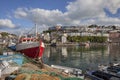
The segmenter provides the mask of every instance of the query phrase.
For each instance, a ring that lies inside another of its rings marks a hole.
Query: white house
[[[67,41],[67,34],[65,32],[62,37],[62,43],[66,43]]]

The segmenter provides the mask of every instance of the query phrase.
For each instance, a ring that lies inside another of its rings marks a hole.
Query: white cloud
[[[104,17],[100,17],[102,18],[90,19],[86,20],[81,23],[83,25],[89,25],[93,24],[104,25],[118,25],[119,24],[120,26],[120,19],[116,18]]]
[[[16,26],[17,25],[13,24],[11,20],[7,19],[0,19],[0,28],[6,28],[4,27],[11,28],[15,28]]]
[[[65,13],[71,18],[74,19],[79,19],[77,20],[81,19],[88,18],[100,17],[105,15],[103,9],[104,8],[103,4],[103,0],[76,0],[75,2],[71,2],[66,8],[67,8],[68,12]]]
[[[27,9],[26,8],[22,9],[24,8],[19,8],[13,13],[15,13],[15,17],[18,18],[25,18],[27,15],[27,11],[26,13]]]
[[[102,18],[99,18],[95,23],[102,25],[112,25],[120,24],[120,19],[116,18],[106,17]],[[108,24],[108,23],[109,23],[110,24]]]
[[[18,8],[15,12],[15,17],[17,18],[26,19],[32,21],[33,23],[37,23],[39,25],[45,25],[52,26],[57,24],[66,25],[73,25],[90,24],[101,24],[105,25],[110,24],[120,24],[119,19],[115,18],[111,18],[107,17],[103,9],[106,8],[110,9],[113,13],[114,12],[120,7],[120,0],[75,0],[74,2],[70,2],[66,7],[67,11],[66,12],[62,12],[62,11],[55,9],[57,10],[47,10],[38,8],[32,9],[22,8]]]
[[[104,0],[104,6],[108,8],[114,13],[116,12],[119,7],[120,9],[120,0]]]
[[[51,25],[52,24],[56,24],[56,19],[58,21],[62,21],[62,19],[64,16],[62,12],[58,10],[53,10],[49,11],[51,10],[47,10],[36,8],[38,9],[33,9],[29,11],[29,17],[28,15],[29,19],[30,19],[34,22],[40,24],[46,24]]]

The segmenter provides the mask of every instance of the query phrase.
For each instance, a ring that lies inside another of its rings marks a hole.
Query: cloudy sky
[[[15,33],[21,32],[25,32],[31,29],[36,23],[38,26],[40,31],[44,30],[51,26],[58,25],[68,26],[69,25],[89,25],[93,24],[104,25],[120,25],[120,0],[0,0],[0,31],[7,31]]]

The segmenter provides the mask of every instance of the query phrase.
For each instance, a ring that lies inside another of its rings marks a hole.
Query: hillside
[[[0,38],[15,38],[16,36],[17,35],[6,32],[0,32]]]

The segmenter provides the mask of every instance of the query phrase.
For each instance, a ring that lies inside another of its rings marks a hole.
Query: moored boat
[[[16,45],[16,51],[17,51],[31,58],[37,58],[39,54],[39,48],[41,48],[41,53],[43,53],[43,51],[44,47],[45,47],[43,42],[42,41],[38,42],[40,41],[32,41],[33,38],[29,39],[31,38],[24,38],[22,42]],[[42,48],[43,48],[43,49],[42,50]]]
[[[8,48],[14,51],[16,50],[16,43],[11,40],[10,41],[8,44]]]
[[[120,77],[116,75],[111,74],[98,70],[94,71],[88,71],[85,75],[85,80],[89,79],[90,80],[120,80]]]
[[[56,65],[51,65],[51,67],[57,69],[62,71],[60,72],[63,72],[67,74],[71,74],[69,75],[76,77],[83,79],[84,79],[84,76],[81,69],[73,68],[64,66]]]
[[[7,75],[13,72],[14,72],[14,71],[19,69],[19,66],[12,66],[6,61],[2,60],[2,62],[0,59],[0,79],[3,75]]]
[[[33,37],[33,36],[24,36],[19,39],[19,43],[16,44],[16,51],[17,51],[31,58],[38,58],[38,57],[41,57],[41,55],[39,55],[43,53],[44,47],[45,47],[43,42],[42,42],[42,40],[39,40],[39,38],[40,36],[37,35],[37,31],[36,31],[36,36]],[[37,26],[36,27],[37,28]],[[36,30],[37,30],[37,29]]]
[[[100,70],[105,72],[108,73],[115,75],[120,76],[120,65],[113,65],[109,66],[103,66],[101,67],[100,65]]]

